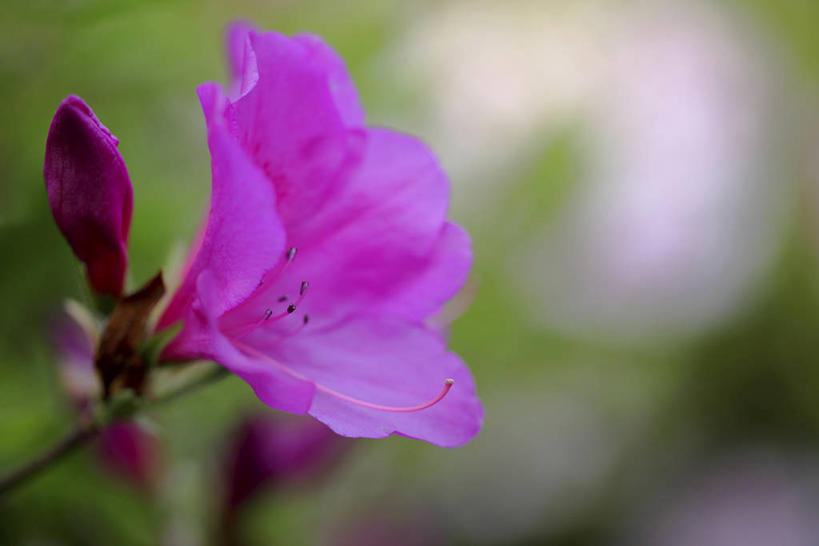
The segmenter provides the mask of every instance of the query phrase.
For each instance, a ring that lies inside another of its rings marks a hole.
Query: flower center
[[[229,327],[225,333],[232,341],[235,346],[249,355],[253,356],[273,364],[286,373],[296,378],[313,383],[317,390],[333,397],[358,406],[379,411],[400,413],[421,411],[437,404],[445,397],[454,384],[454,380],[450,378],[445,379],[443,388],[437,396],[425,402],[410,406],[394,406],[372,403],[341,393],[322,384],[313,381],[241,340],[259,328],[279,321],[294,313],[305,297],[309,286],[308,281],[302,281],[299,290],[298,298],[287,306],[284,311],[274,315],[273,308],[266,308],[262,316],[258,319]],[[270,285],[280,278],[294,260],[297,254],[297,248],[291,247],[286,251],[283,259],[259,282],[259,286],[266,284]],[[306,327],[310,319],[309,315],[305,314],[300,325],[293,331],[278,335],[277,340],[288,338],[296,335]],[[284,295],[277,299],[277,303],[282,304],[288,301],[288,297]]]
[[[229,337],[233,339],[242,339],[259,328],[276,322],[294,313],[305,297],[309,286],[309,281],[302,281],[299,288],[298,298],[287,306],[282,312],[275,314],[272,308],[266,308],[259,319],[231,326],[225,333]],[[266,284],[270,285],[280,278],[294,260],[297,254],[297,248],[291,247],[285,252],[284,259],[279,261],[277,265],[260,280],[259,286]],[[298,334],[309,322],[309,315],[305,314],[299,327],[290,333],[280,334],[279,338],[287,338]],[[280,305],[288,300],[288,295],[282,295],[276,300]]]

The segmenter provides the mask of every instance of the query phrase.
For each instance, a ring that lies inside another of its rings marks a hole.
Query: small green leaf
[[[181,321],[147,338],[141,345],[140,350],[143,360],[149,369],[155,367],[158,363],[161,353],[182,329],[184,324]]]
[[[100,409],[97,418],[98,423],[104,426],[113,421],[118,420],[129,419],[137,413],[143,404],[142,400],[133,389],[126,388],[117,391],[113,393],[108,403]]]

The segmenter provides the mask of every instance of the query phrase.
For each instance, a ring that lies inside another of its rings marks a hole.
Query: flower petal
[[[219,328],[219,310],[221,306],[221,280],[209,269],[199,273],[196,282],[196,300],[185,320],[185,330],[168,346],[166,357],[170,359],[212,359],[240,377],[252,388],[259,399],[270,407],[291,413],[305,414],[310,406],[315,390],[314,385],[310,382],[295,376],[274,363],[247,355],[239,351],[227,338]]]
[[[230,135],[221,115],[223,98],[216,84],[203,84],[198,90],[208,124],[208,140],[211,153],[213,178],[211,208],[204,237],[185,278],[159,322],[158,328],[164,328],[183,318],[195,298],[195,283],[200,273],[208,268],[213,276],[216,295],[213,312],[218,316],[247,298],[257,287],[265,272],[278,262],[284,250],[285,233],[277,213],[275,193],[264,175],[247,157]],[[184,329],[180,336],[185,337]]]
[[[237,375],[251,387],[258,398],[265,404],[275,409],[296,414],[306,414],[315,395],[315,387],[311,382],[296,377],[267,361],[250,357],[238,351],[218,329],[216,320],[210,324],[209,340],[212,348],[209,354],[201,356],[214,360]]]
[[[381,438],[394,433],[426,441],[444,447],[454,447],[465,444],[480,431],[484,411],[476,396],[474,382],[467,368],[455,354],[447,352],[441,337],[422,327],[378,317],[349,321],[338,327],[319,330],[306,330],[284,343],[259,348],[319,385],[309,413],[343,436]],[[327,393],[324,387],[369,403],[393,406],[414,406],[434,398],[441,390],[447,377],[455,381],[448,394],[436,405],[420,411],[405,413],[384,412],[359,406]]]
[[[232,371],[249,384],[261,401],[269,406],[280,410],[298,414],[306,413],[314,396],[315,386],[308,381],[297,378],[269,362],[246,356],[237,350],[218,328],[218,318],[215,312],[220,307],[219,282],[208,270],[200,275],[197,284],[197,291],[202,312],[206,316],[208,327],[208,337],[213,351],[208,356]]]
[[[99,120],[88,105],[79,97],[70,94],[60,105],[52,121],[46,144],[44,174],[50,206],[57,225],[78,258],[86,264],[89,280],[95,292],[116,295],[122,292],[127,265],[127,242],[133,206],[132,187],[125,164],[117,149],[118,141]]]
[[[345,64],[342,58],[318,36],[310,34],[295,35],[293,39],[305,46],[309,51],[311,56],[324,70],[330,90],[338,110],[345,124],[350,127],[363,127],[365,122],[365,114],[360,102],[354,83],[348,72]]]
[[[243,21],[235,21],[226,28],[226,37],[227,55],[231,78],[231,97],[238,97],[250,90],[256,83],[258,79],[258,73],[255,54],[250,43],[250,33],[254,31],[254,27],[250,23]]]
[[[310,223],[294,233],[288,224],[288,245],[299,247],[298,257],[276,283],[271,283],[236,310],[236,323],[257,318],[283,294],[293,295],[303,279],[310,282],[309,293],[298,308],[320,322],[333,322],[346,315],[377,308],[384,313],[420,321],[436,310],[460,288],[471,262],[468,235],[445,220],[449,193],[448,181],[431,152],[418,140],[393,131],[374,129],[368,130],[364,162],[341,191]],[[270,325],[274,329],[285,325]]]
[[[298,42],[275,32],[259,34],[251,32],[249,39],[256,57],[258,70],[258,81],[250,91],[234,103],[239,139],[254,158],[275,179],[283,174],[286,168],[298,159],[304,146],[319,136],[342,132],[344,128],[332,97],[323,67],[310,57],[308,49]]]
[[[256,164],[261,167],[275,187],[283,220],[290,229],[313,215],[342,181],[342,173],[357,161],[362,141],[357,130],[346,127],[331,89],[331,78],[326,64],[329,57],[314,41],[292,39],[273,32],[258,34],[251,32],[249,38],[258,71],[256,83],[227,109],[237,139]],[[345,104],[350,102],[349,92],[343,92]]]
[[[472,262],[471,242],[469,236],[461,226],[451,222],[446,222],[441,229],[438,239],[426,262],[426,266],[417,277],[403,286],[393,298],[381,302],[378,309],[385,314],[402,317],[409,320],[416,320],[429,317],[440,311],[444,303],[456,296],[468,277]]]

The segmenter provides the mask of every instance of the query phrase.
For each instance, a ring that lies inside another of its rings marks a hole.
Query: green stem
[[[186,395],[199,389],[200,388],[229,376],[230,372],[222,366],[216,365],[214,368],[173,389],[159,395],[151,402],[151,406],[163,405]]]
[[[88,421],[77,426],[56,444],[24,465],[0,479],[0,497],[11,490],[60,460],[75,449],[81,447],[97,436],[102,428],[96,421]]]
[[[0,478],[0,497],[39,474],[53,465],[75,450],[84,446],[96,437],[114,418],[117,408],[109,404],[98,419],[81,422],[64,437],[60,441],[15,470]],[[216,365],[213,369],[159,396],[153,400],[139,405],[140,409],[161,405],[194,392],[198,389],[228,376],[229,372],[223,367]]]

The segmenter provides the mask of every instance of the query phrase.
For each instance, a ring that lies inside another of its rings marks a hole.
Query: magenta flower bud
[[[59,106],[52,121],[46,144],[44,174],[50,207],[58,227],[78,258],[85,263],[90,284],[96,292],[117,296],[122,292],[127,264],[127,243],[132,211],[132,187],[125,164],[117,149],[118,140],[99,120],[88,105],[77,96],[69,95]]]
[[[104,429],[100,435],[96,448],[96,454],[101,465],[113,474],[142,490],[150,490],[157,485],[161,469],[161,456],[158,438],[136,422],[122,421],[113,424]]]
[[[327,427],[315,421],[299,417],[283,418],[266,415],[245,418],[232,438],[223,465],[226,482],[225,500],[227,512],[231,513],[259,493],[276,485],[314,477],[327,470],[341,459],[346,447],[350,445],[347,440],[336,435]]]

